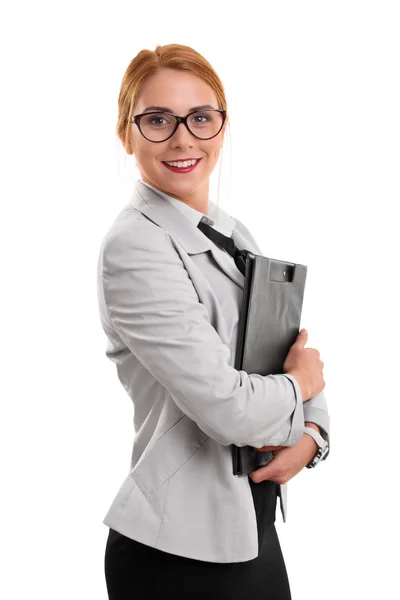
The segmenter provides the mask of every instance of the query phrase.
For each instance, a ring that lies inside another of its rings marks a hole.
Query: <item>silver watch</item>
[[[318,449],[316,454],[306,466],[307,468],[311,468],[315,467],[318,463],[326,457],[329,451],[329,445],[328,441],[323,438],[321,434],[311,427],[305,426],[303,432],[309,434],[314,439],[318,446]]]

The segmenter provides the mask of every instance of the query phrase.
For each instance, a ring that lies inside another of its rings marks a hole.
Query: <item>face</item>
[[[183,201],[201,212],[206,212],[208,204],[209,178],[217,163],[221,148],[225,126],[217,136],[208,140],[195,138],[181,122],[173,136],[164,142],[154,143],[143,137],[136,124],[132,123],[131,137],[133,153],[143,180],[164,192]],[[188,114],[195,106],[208,105],[215,109],[219,108],[216,96],[211,87],[199,77],[191,73],[168,69],[162,69],[146,80],[142,86],[138,100],[134,110],[134,115],[146,112],[147,107],[154,106],[168,107],[169,112],[182,116]],[[185,173],[170,171],[162,161],[178,161],[189,158],[201,158],[194,170]]]

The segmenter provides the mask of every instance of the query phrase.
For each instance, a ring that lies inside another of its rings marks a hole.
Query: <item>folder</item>
[[[263,375],[282,374],[285,359],[299,332],[307,270],[307,265],[292,263],[270,258],[249,252],[247,255],[242,304],[239,317],[235,364],[235,369]],[[269,463],[273,458],[272,451],[261,452],[250,446],[238,447],[232,444],[233,475],[245,475]]]

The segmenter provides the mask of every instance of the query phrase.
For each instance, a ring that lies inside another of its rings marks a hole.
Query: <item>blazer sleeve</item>
[[[265,445],[296,445],[303,435],[304,417],[301,390],[295,377],[285,374],[262,376],[235,369],[229,364],[230,349],[221,339],[210,321],[207,309],[199,300],[198,295],[168,232],[149,222],[133,222],[128,220],[129,227],[120,226],[111,230],[102,243],[99,258],[99,288],[105,304],[110,325],[140,362],[169,393],[180,410],[194,421],[210,437],[223,445],[252,446],[260,448]]]
[[[327,440],[330,447],[330,418],[328,410],[328,407],[324,391],[323,390],[303,404],[304,420],[306,422],[312,422],[319,426],[322,437]],[[260,254],[262,255],[263,253],[248,229],[239,219],[235,218],[236,222],[236,226],[242,234],[250,240]],[[329,456],[329,452],[324,456],[324,460]]]

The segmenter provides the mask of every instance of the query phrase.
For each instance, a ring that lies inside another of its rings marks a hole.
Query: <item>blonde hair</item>
[[[202,78],[213,90],[217,98],[218,108],[227,110],[227,104],[224,87],[218,75],[209,62],[199,53],[188,46],[177,44],[157,45],[154,51],[146,49],[141,50],[130,62],[123,76],[118,99],[118,114],[116,132],[125,149],[131,148],[131,120],[139,95],[141,87],[144,81],[161,69],[166,68],[190,72]],[[229,118],[227,114],[223,130],[229,125]],[[220,183],[220,173],[219,171],[218,186],[218,198]]]

